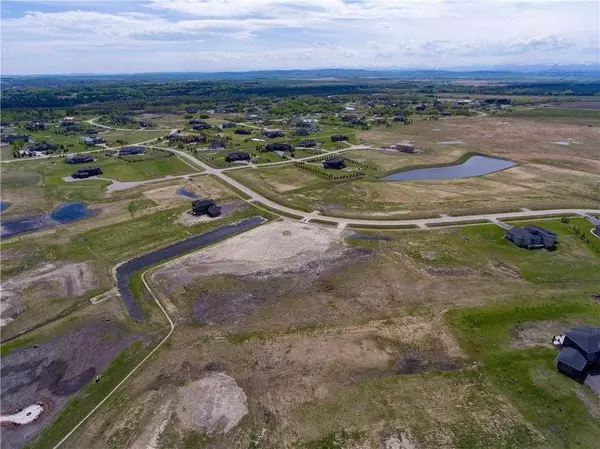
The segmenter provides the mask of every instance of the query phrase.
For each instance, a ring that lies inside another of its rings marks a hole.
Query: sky
[[[205,72],[282,69],[350,68],[425,68],[485,68],[512,65],[599,63],[600,2],[573,0],[470,0],[215,0],[1,0],[1,74],[6,75],[30,74],[125,73],[190,71]]]

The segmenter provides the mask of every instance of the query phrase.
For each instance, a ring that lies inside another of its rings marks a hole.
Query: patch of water
[[[199,198],[199,195],[195,193],[183,188],[179,188],[176,192],[178,195],[186,197],[195,199]]]
[[[50,218],[55,221],[61,224],[77,221],[93,216],[93,211],[88,208],[86,204],[82,203],[66,203],[59,206],[53,210],[50,214]]]
[[[479,176],[499,171],[515,166],[516,162],[485,156],[476,155],[471,157],[463,163],[456,165],[413,169],[392,174],[381,179],[384,181],[405,181],[428,180],[458,179]]]
[[[9,203],[8,202],[4,202],[0,201],[0,212],[4,211],[9,205]]]
[[[43,214],[20,218],[2,222],[0,234],[0,238],[7,238],[15,235],[34,231],[67,223],[78,221],[95,215],[84,203],[66,203],[59,206],[48,214]]]

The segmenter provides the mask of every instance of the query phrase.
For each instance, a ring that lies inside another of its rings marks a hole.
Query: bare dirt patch
[[[60,297],[68,297],[72,298],[81,296],[97,287],[98,281],[93,269],[88,262],[66,264],[61,266],[49,263],[22,273],[2,283],[0,293],[3,324],[8,324],[4,321],[8,319],[14,320],[22,311],[25,303],[29,303],[33,300],[46,301]]]
[[[518,324],[514,329],[512,334],[513,336],[511,344],[512,348],[526,348],[540,346],[552,348],[552,337],[563,333],[569,327],[562,322],[546,321],[536,321],[534,322],[527,322],[522,324]]]
[[[250,275],[268,275],[283,274],[302,270],[308,264],[316,268],[338,258],[345,252],[343,243],[338,229],[286,221],[274,222],[234,237],[222,243],[189,255],[163,267],[152,276],[159,280],[175,286],[184,285],[196,279],[200,273],[203,276],[231,274],[239,276]]]
[[[210,434],[215,433],[227,433],[235,427],[248,412],[247,399],[245,394],[232,377],[224,373],[211,373],[202,378],[178,389],[179,401],[177,407],[177,414],[185,427]]]
[[[100,373],[117,354],[136,338],[128,334],[120,325],[112,322],[98,322],[62,335],[51,340],[25,349],[17,349],[2,358],[0,371],[2,379],[1,389],[2,405],[2,414],[9,414],[25,406],[39,402],[48,404],[40,418],[31,424],[4,430],[3,439],[9,447],[21,447],[24,441],[37,433],[54,417],[73,395]]]
[[[481,274],[480,272],[471,268],[465,267],[430,267],[423,270],[428,274],[432,276],[455,276],[460,277],[473,276],[477,276]]]

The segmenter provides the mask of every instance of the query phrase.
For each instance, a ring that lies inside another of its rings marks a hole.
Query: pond
[[[151,252],[130,260],[118,266],[116,270],[117,285],[126,309],[132,318],[138,322],[142,322],[144,318],[143,312],[130,289],[130,280],[134,273],[142,269],[181,255],[250,229],[264,222],[264,218],[260,216],[253,216],[234,223],[225,225],[207,232],[178,242],[158,250]]]
[[[176,193],[181,196],[183,196],[189,198],[195,199],[200,198],[198,197],[200,196],[195,193],[190,191],[183,188],[179,188]]]
[[[56,208],[48,214],[42,214],[30,216],[2,222],[0,234],[0,238],[7,238],[15,235],[55,226],[80,220],[93,216],[94,212],[87,207],[84,203],[65,203]]]
[[[4,211],[9,205],[9,203],[7,202],[0,201],[0,212]]]
[[[406,181],[429,180],[455,179],[479,176],[503,170],[518,165],[512,161],[485,156],[476,155],[457,165],[422,168],[420,168],[394,173],[381,179],[384,181]]]

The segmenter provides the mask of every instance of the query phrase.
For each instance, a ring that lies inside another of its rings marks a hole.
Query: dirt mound
[[[211,434],[217,432],[226,433],[233,429],[248,412],[247,399],[242,389],[238,387],[234,379],[224,373],[211,373],[202,378],[178,389],[179,401],[177,408],[177,414],[184,426],[194,430]]]

